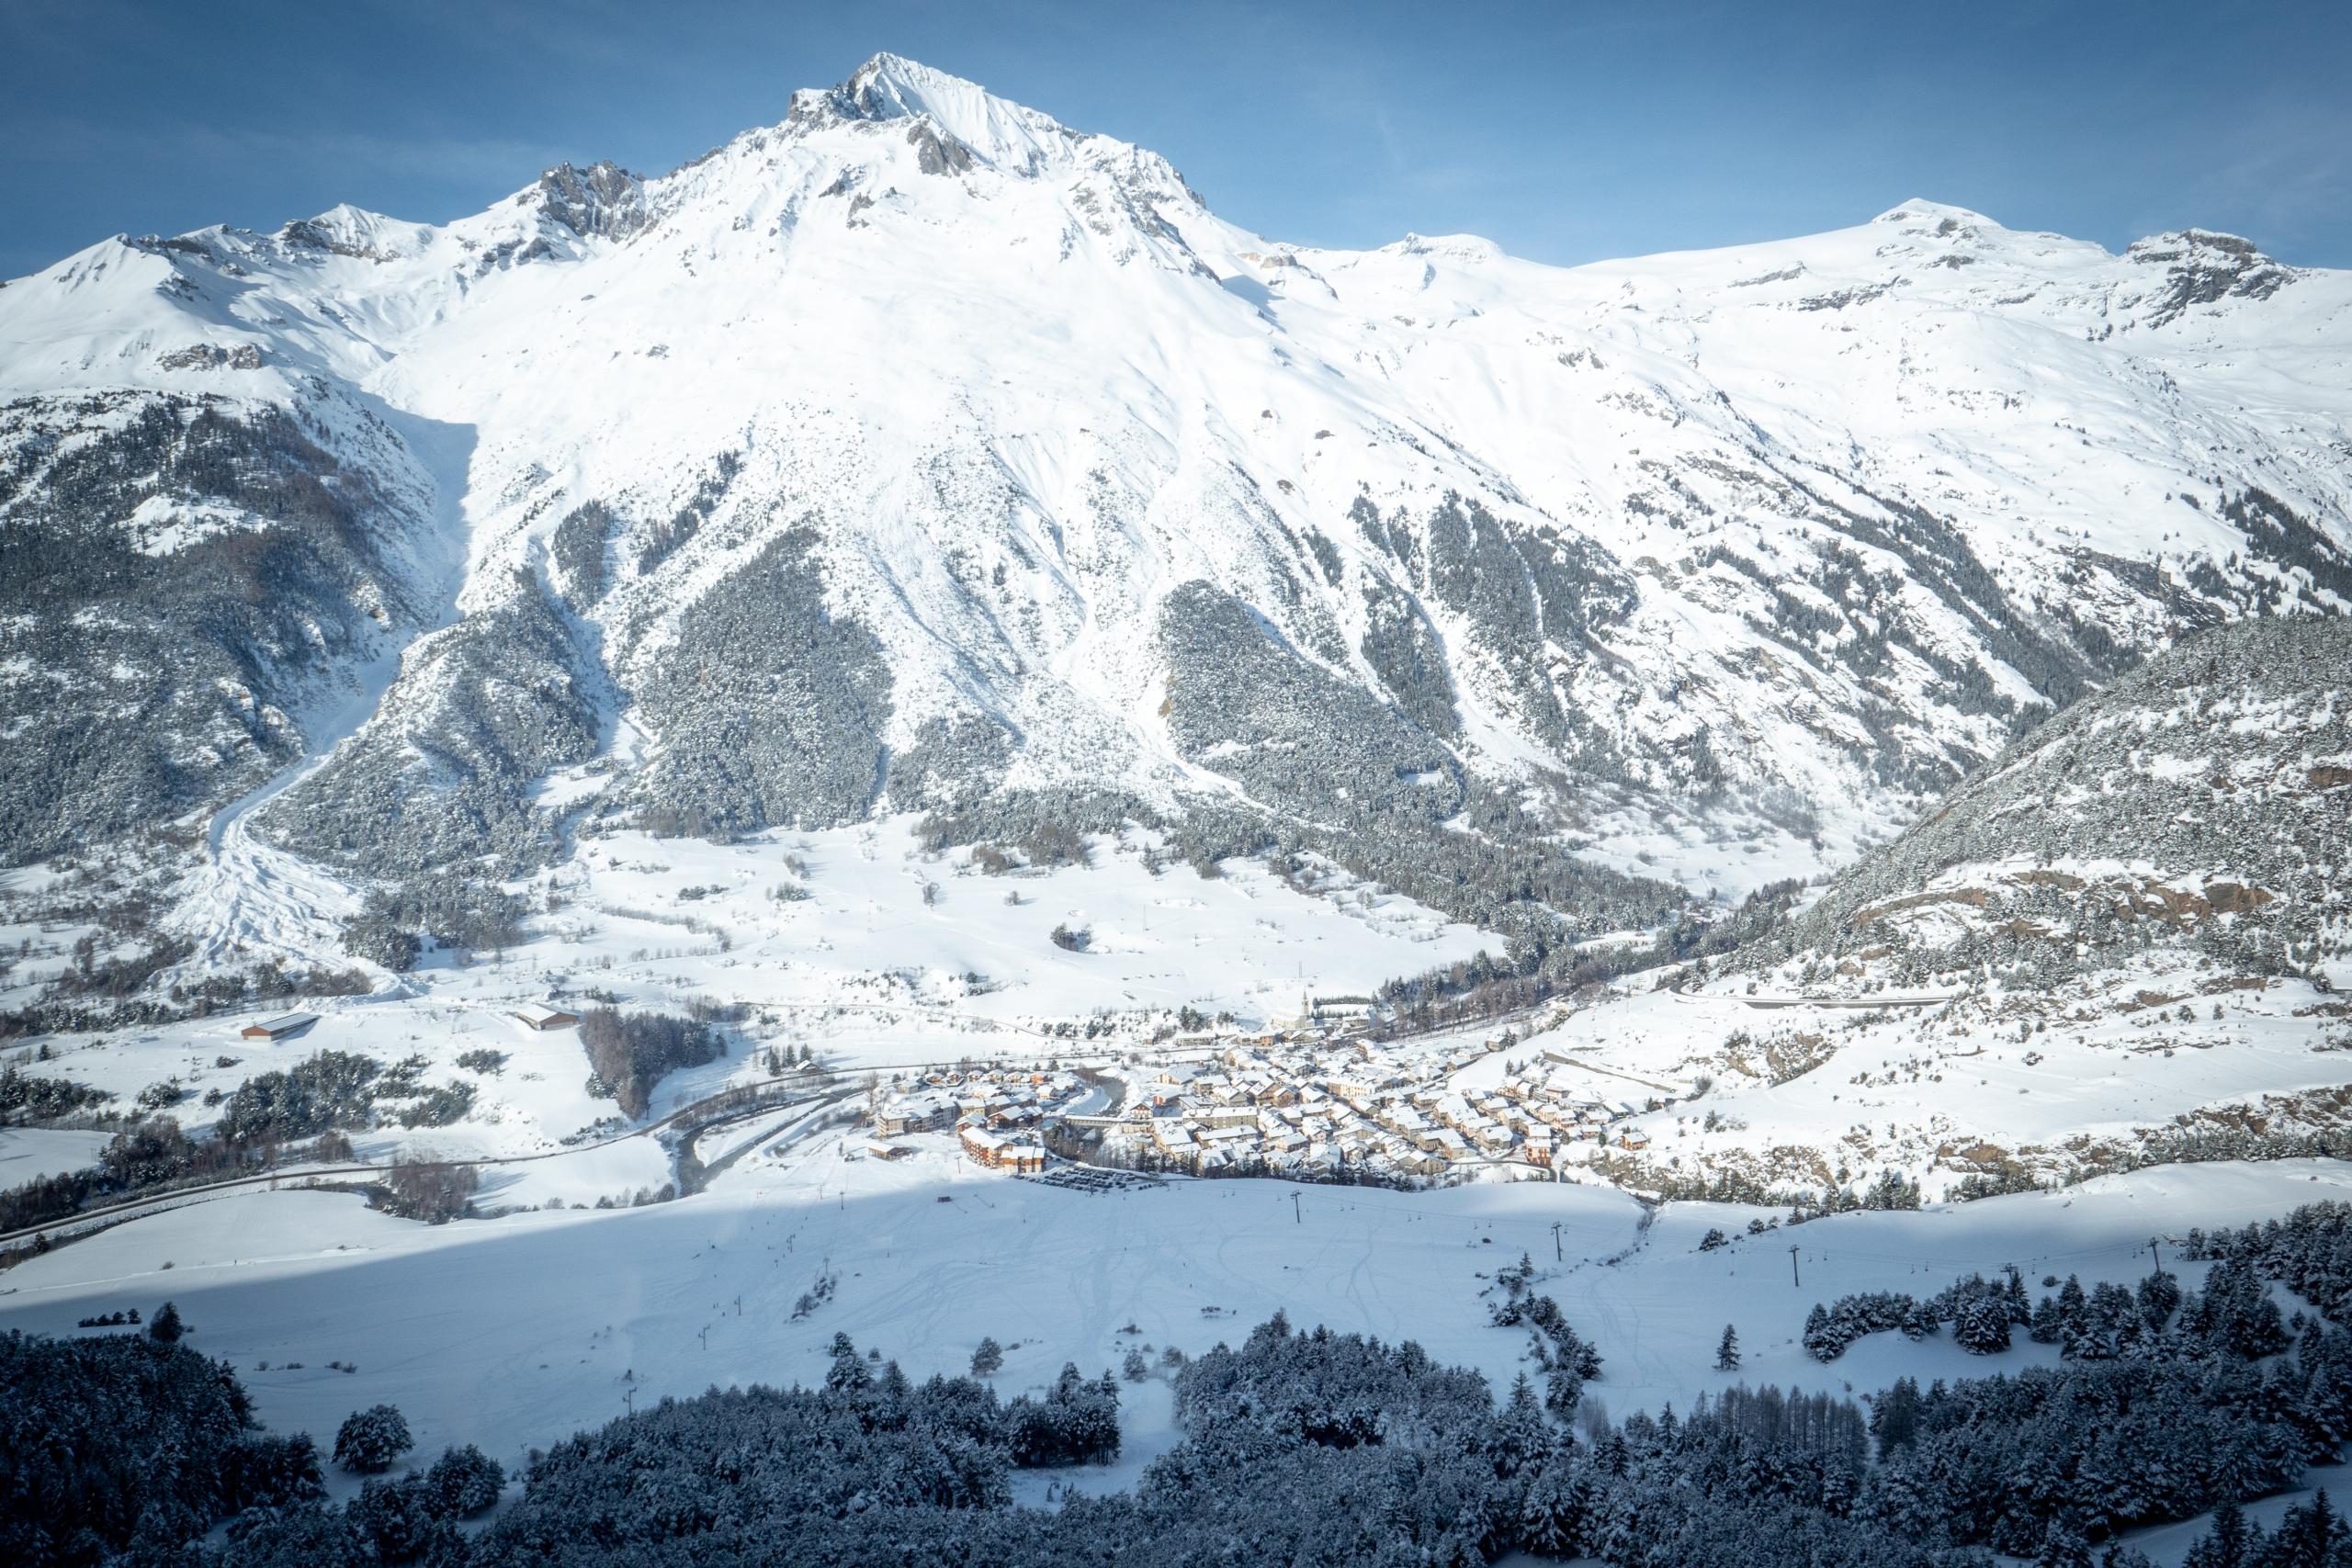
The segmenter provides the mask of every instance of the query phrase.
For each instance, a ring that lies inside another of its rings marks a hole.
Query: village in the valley
[[[1566,1145],[1581,1141],[1634,1151],[1648,1142],[1626,1119],[1673,1106],[1685,1091],[1629,1077],[1558,1043],[1530,1044],[1521,1032],[1385,1038],[1376,1007],[1363,998],[1301,998],[1299,1010],[1251,1033],[1180,1035],[1114,1065],[942,1067],[876,1084],[868,1154],[886,1160],[911,1153],[918,1135],[951,1134],[969,1159],[989,1168],[1035,1175],[1058,1158],[1101,1167],[1209,1176],[1270,1174],[1305,1179],[1431,1184],[1464,1178],[1482,1167],[1552,1172]]]

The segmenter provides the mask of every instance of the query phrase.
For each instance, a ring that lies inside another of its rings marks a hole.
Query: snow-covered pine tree
[[[167,1301],[147,1325],[147,1337],[162,1344],[175,1344],[187,1330],[174,1303]]]

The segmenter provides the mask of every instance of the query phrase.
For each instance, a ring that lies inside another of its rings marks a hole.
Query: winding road
[[[354,1163],[283,1168],[132,1198],[79,1213],[58,1221],[0,1233],[0,1253],[45,1235],[54,1246],[145,1216],[253,1190],[311,1187],[383,1175],[390,1163]],[[680,1108],[653,1122],[605,1139],[530,1154],[443,1160],[434,1163],[470,1168],[491,1168],[564,1158],[655,1134],[704,1115],[712,1118],[696,1131],[706,1131],[731,1121],[770,1114],[795,1105],[828,1108],[863,1092],[855,1084],[817,1086],[805,1100],[745,1106],[729,1114],[726,1102],[748,1090],[789,1083],[797,1074],[736,1085]]]

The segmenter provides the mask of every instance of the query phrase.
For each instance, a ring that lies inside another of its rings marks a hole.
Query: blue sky
[[[1559,263],[1792,235],[1857,222],[1914,196],[1973,207],[2015,228],[2056,230],[2118,247],[2140,234],[2192,224],[2243,232],[2288,262],[2352,266],[2352,4],[981,4],[571,0],[525,7],[481,0],[336,0],[333,5],[129,0],[0,0],[0,275],[19,275],[114,231],[175,231],[221,220],[264,229],[345,200],[415,220],[443,220],[484,207],[561,157],[662,172],[751,126],[781,119],[792,89],[837,82],[878,48],[910,55],[1057,116],[1163,152],[1225,217],[1281,239],[1361,247],[1414,231],[1485,233],[1515,253]]]

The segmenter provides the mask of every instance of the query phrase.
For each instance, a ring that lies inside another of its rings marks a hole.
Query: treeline
[[[288,970],[270,960],[246,969],[218,971],[175,982],[160,996],[149,988],[149,981],[186,954],[168,943],[158,943],[130,959],[83,968],[77,943],[75,968],[62,972],[34,1003],[0,1012],[0,1042],[45,1034],[85,1033],[173,1022],[267,1003],[284,1004],[295,998],[364,995],[373,988],[373,981],[358,967]]]
[[[0,1332],[0,1561],[28,1568],[75,1568],[107,1562],[134,1547],[151,1561],[169,1562],[221,1519],[243,1510],[295,1505],[321,1495],[317,1450],[307,1436],[276,1437],[258,1430],[249,1398],[228,1366],[151,1332],[63,1339]]]
[[[2072,1274],[2056,1292],[2030,1305],[2023,1281],[2014,1268],[1998,1282],[1972,1274],[1929,1298],[1881,1291],[1842,1297],[1829,1307],[1815,1303],[1805,1325],[1802,1342],[1817,1361],[1834,1361],[1855,1339],[1876,1332],[1899,1331],[1916,1342],[1951,1323],[1956,1344],[1974,1354],[1993,1354],[2009,1348],[2012,1327],[2025,1329],[2035,1343],[2056,1345],[2067,1359],[2109,1360],[2129,1356],[2228,1356],[2249,1361],[2275,1355],[2290,1346],[2290,1329],[2252,1262],[2231,1257],[2215,1264],[2200,1291],[2185,1295],[2175,1277],[2159,1269],[2145,1277],[2135,1289],[2106,1280],[2086,1291]]]
[[[1319,1330],[1295,1334],[1278,1316],[1236,1348],[1220,1347],[1175,1374],[1181,1442],[1145,1472],[1133,1492],[1069,1498],[1050,1512],[1009,1504],[1017,1411],[971,1378],[910,1381],[838,1341],[831,1370],[819,1389],[720,1391],[626,1417],[533,1460],[518,1498],[472,1540],[379,1530],[381,1508],[298,1500],[233,1524],[221,1546],[187,1555],[213,1568],[341,1568],[417,1560],[470,1568],[681,1562],[702,1564],[967,1562],[1032,1568],[1083,1562],[1148,1568],[1232,1561],[1468,1568],[1516,1548],[1664,1566],[1802,1562],[1916,1568],[1984,1561],[1894,1537],[1852,1507],[1868,1469],[1867,1423],[1850,1402],[1736,1389],[1680,1417],[1593,1420],[1588,1444],[1549,1419],[1525,1379],[1498,1409],[1483,1377],[1433,1362],[1419,1348]],[[1107,1401],[1114,1390],[1069,1371],[1043,1404],[1071,1392]]]
[[[420,608],[377,556],[375,543],[413,526],[405,504],[379,488],[368,466],[337,462],[296,412],[225,400],[110,393],[69,400],[16,400],[6,412],[7,457],[0,459],[0,603],[7,606],[10,655],[72,680],[73,699],[17,705],[8,746],[0,751],[0,858],[17,865],[148,833],[241,794],[300,754],[300,733],[282,716],[334,658],[357,653],[376,630],[360,604],[372,602],[395,627],[418,624]],[[218,504],[270,525],[222,530],[161,555],[144,555],[122,520],[148,500]]]
[[[114,1098],[111,1092],[69,1079],[28,1074],[13,1065],[0,1070],[0,1126],[51,1121],[104,1104]]]
[[[2070,1562],[2059,1548],[2101,1540],[2135,1526],[2174,1519],[2293,1485],[2309,1464],[2331,1460],[2352,1427],[2352,1343],[2341,1330],[2313,1326],[2290,1358],[2267,1365],[2205,1354],[2079,1362],[1920,1390],[1907,1379],[1878,1396],[1872,1420],[1882,1456],[1860,1501],[1869,1516],[1912,1539],[1984,1544],[2003,1552]]]
[[[127,1198],[266,1169],[291,1154],[323,1162],[348,1161],[353,1151],[343,1132],[373,1126],[380,1111],[410,1128],[447,1125],[470,1111],[477,1091],[464,1081],[429,1088],[422,1079],[427,1059],[413,1055],[388,1070],[372,1056],[323,1050],[288,1067],[249,1077],[223,1100],[211,1137],[191,1138],[173,1117],[153,1116],[118,1132],[91,1168],[45,1177],[0,1193],[0,1232],[62,1222],[101,1201]],[[389,1212],[437,1221],[464,1213],[473,1187],[473,1175],[422,1165],[387,1181],[383,1205]],[[17,1081],[37,1085],[64,1081],[35,1078]]]
[[[371,1124],[380,1063],[370,1056],[322,1050],[287,1069],[270,1071],[249,1077],[225,1100],[215,1130],[228,1143],[286,1141],[311,1136],[334,1129],[362,1129]]]
[[[96,1204],[232,1177],[265,1168],[292,1153],[325,1162],[350,1158],[348,1141],[332,1132],[296,1150],[271,1139],[191,1139],[172,1117],[153,1117],[115,1134],[91,1168],[47,1176],[0,1193],[0,1233],[63,1222]]]
[[[1566,1319],[1554,1297],[1533,1294],[1529,1285],[1535,1271],[1531,1258],[1523,1252],[1518,1265],[1498,1270],[1495,1280],[1504,1297],[1490,1305],[1490,1321],[1497,1326],[1528,1325],[1532,1331],[1533,1355],[1546,1380],[1545,1407],[1564,1420],[1573,1417],[1580,1405],[1584,1383],[1600,1376],[1602,1361],[1597,1348],[1582,1338]]]
[[[1955,1343],[1974,1354],[1991,1354],[2009,1348],[2011,1324],[2026,1325],[2031,1318],[2021,1278],[2012,1269],[2003,1284],[1973,1274],[1929,1298],[1894,1292],[1874,1292],[1845,1296],[1827,1307],[1816,1303],[1808,1316],[1802,1337],[1804,1348],[1818,1361],[1838,1359],[1854,1340],[1876,1332],[1899,1331],[1915,1342],[1934,1334],[1943,1323],[1953,1324]]]
[[[1364,809],[1334,796],[1313,817],[1345,826],[1317,826],[1271,812],[1193,799],[1178,814],[1164,814],[1136,797],[1105,791],[1012,791],[933,811],[916,826],[915,836],[927,852],[974,845],[974,864],[988,872],[1085,862],[1087,833],[1116,834],[1131,827],[1161,833],[1165,847],[1147,851],[1144,863],[1156,874],[1173,862],[1186,863],[1200,878],[1215,878],[1225,859],[1259,859],[1295,886],[1315,881],[1324,862],[1363,882],[1379,884],[1457,919],[1507,934],[1513,952],[1493,973],[1509,976],[1544,975],[1552,986],[1574,973],[1575,931],[1636,929],[1672,920],[1684,943],[1702,942],[1705,923],[1683,917],[1683,897],[1668,883],[1617,873],[1559,851],[1545,825],[1498,791],[1469,789],[1448,824],[1402,812]],[[1342,768],[1311,773],[1316,779],[1373,792],[1374,778]],[[1325,714],[1312,721],[1318,730],[1330,722]]]
[[[1009,1507],[1012,1469],[1106,1462],[1118,1452],[1116,1384],[1108,1371],[1092,1381],[1068,1366],[1044,1395],[1004,1401],[978,1379],[934,1377],[915,1385],[894,1362],[876,1362],[840,1335],[819,1388],[729,1390],[657,1405],[534,1455],[522,1494],[489,1529],[469,1541],[442,1522],[497,1496],[497,1468],[470,1449],[451,1450],[425,1474],[369,1483],[360,1497],[341,1510],[307,1496],[232,1524],[225,1547],[180,1559],[215,1568],[361,1568],[422,1560],[442,1568],[499,1564],[885,1561],[896,1563],[940,1560],[919,1543],[952,1540],[957,1523],[987,1510],[1006,1520],[1043,1517]],[[382,1469],[387,1444],[370,1441],[368,1469]],[[394,1411],[356,1415],[353,1421],[399,1419]],[[840,1556],[839,1549],[861,1540],[868,1550]],[[405,1447],[404,1423],[391,1447]]]
[[[427,938],[441,947],[497,952],[516,944],[522,938],[523,900],[493,884],[469,879],[451,872],[422,875],[399,885],[370,889],[358,912],[343,922],[342,944],[345,952],[399,973],[414,967]]]
[[[463,1079],[431,1088],[422,1078],[430,1063],[422,1054],[410,1055],[388,1069],[371,1056],[322,1050],[290,1067],[249,1077],[226,1098],[217,1126],[219,1136],[232,1143],[282,1142],[314,1136],[334,1129],[359,1130],[374,1125],[381,1113],[409,1128],[446,1126],[471,1110],[477,1090]]]
[[[590,1010],[582,1015],[578,1033],[593,1071],[588,1089],[593,1097],[616,1099],[624,1113],[635,1119],[645,1114],[653,1087],[663,1075],[676,1068],[703,1065],[725,1054],[719,1034],[702,1020],[655,1012],[625,1013],[608,1004]]]
[[[425,1472],[368,1482],[345,1509],[326,1507],[318,1449],[309,1435],[275,1436],[257,1427],[249,1396],[227,1362],[209,1359],[181,1342],[187,1327],[168,1302],[143,1333],[58,1339],[11,1332],[0,1335],[0,1561],[25,1568],[198,1568],[243,1559],[344,1568],[410,1562],[462,1562],[465,1546],[454,1522],[494,1504],[506,1483],[503,1468],[469,1445],[448,1450]],[[352,1415],[336,1436],[335,1461],[345,1471],[374,1475],[413,1445],[398,1410],[382,1405]],[[225,1522],[225,1541],[208,1547],[204,1539]]]
[[[383,1174],[376,1206],[397,1216],[436,1224],[471,1213],[473,1196],[481,1185],[477,1168],[441,1160],[396,1160]]]
[[[1486,952],[1412,976],[1391,978],[1377,993],[1389,1020],[1380,1032],[1388,1035],[1425,1032],[1522,1011],[1559,995],[1680,962],[1725,954],[1778,926],[1804,889],[1802,881],[1790,879],[1758,889],[1729,915],[1712,919],[1684,912],[1644,942],[1586,945],[1565,938],[1554,922],[1505,919],[1501,923],[1511,936],[1507,954],[1499,960]]]
[[[98,955],[96,933],[87,933],[74,944],[72,965],[56,974],[46,995],[51,998],[79,997],[120,1000],[145,989],[154,976],[189,956],[194,945],[185,938],[164,936],[130,953]]]
[[[2286,1218],[2210,1234],[2194,1228],[2188,1234],[2186,1253],[2190,1258],[2234,1260],[2267,1278],[2282,1281],[2326,1315],[2341,1322],[2352,1317],[2352,1203],[2334,1200],[2300,1208]]]

